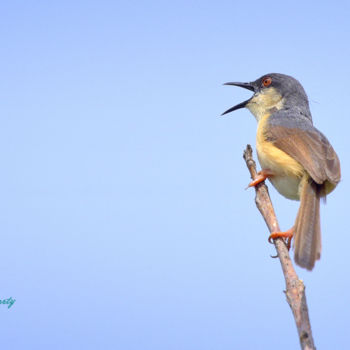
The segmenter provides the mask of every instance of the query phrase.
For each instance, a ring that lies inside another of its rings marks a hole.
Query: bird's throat
[[[246,106],[254,116],[258,122],[264,117],[270,115],[279,110],[283,108],[283,97],[278,93],[276,89],[271,88],[267,90],[256,94],[249,100]]]

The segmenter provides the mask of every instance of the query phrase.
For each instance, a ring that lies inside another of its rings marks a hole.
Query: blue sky
[[[298,349],[296,327],[283,293],[284,281],[278,261],[269,257],[276,252],[267,241],[267,228],[255,207],[253,190],[244,190],[250,179],[241,154],[247,142],[255,145],[256,122],[246,109],[221,118],[222,111],[251,96],[249,91],[221,85],[227,81],[251,81],[268,72],[288,73],[300,80],[308,94],[315,125],[326,134],[339,155],[342,165],[342,181],[321,210],[323,247],[322,258],[311,273],[297,269],[305,283],[315,341],[318,348],[346,348],[350,343],[349,329],[348,226],[349,123],[348,92],[350,50],[349,2],[337,2],[185,1],[63,1],[12,1],[1,4],[1,107],[0,265],[1,277],[0,300],[11,297],[17,300],[10,309],[0,304],[1,342],[6,349],[200,349]],[[280,197],[270,185],[270,192],[282,228],[287,230],[293,224],[299,204]]]

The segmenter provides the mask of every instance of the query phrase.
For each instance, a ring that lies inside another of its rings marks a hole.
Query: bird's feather
[[[298,265],[312,271],[316,260],[320,259],[321,249],[320,215],[320,195],[318,187],[320,187],[306,174],[301,181],[300,192],[300,206],[294,228],[294,257],[295,261]]]
[[[274,114],[269,118],[267,126],[264,131],[264,135],[267,141],[271,142],[278,148],[289,155],[303,166],[313,180],[318,184],[322,184],[327,181],[335,186],[340,180],[340,162],[333,148],[325,136],[313,126],[310,120],[301,116],[291,115],[292,111],[284,110]]]

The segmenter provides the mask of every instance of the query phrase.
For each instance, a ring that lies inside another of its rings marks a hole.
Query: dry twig
[[[274,244],[281,264],[286,284],[286,289],[285,293],[287,298],[287,302],[291,307],[298,331],[301,348],[304,350],[309,350],[316,349],[313,340],[306,299],[304,284],[298,277],[293,266],[287,247],[283,239],[279,238],[274,240]],[[276,216],[269,196],[268,189],[264,182],[255,187],[256,193],[255,202],[269,229],[270,233],[280,231]],[[250,145],[247,145],[243,155],[252,178],[253,181],[257,175],[256,164],[252,156],[252,149]]]

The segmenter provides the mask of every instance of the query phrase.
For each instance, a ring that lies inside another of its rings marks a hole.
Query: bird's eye
[[[264,79],[262,83],[264,87],[268,87],[270,84],[271,86],[272,80],[270,77],[268,77]]]

